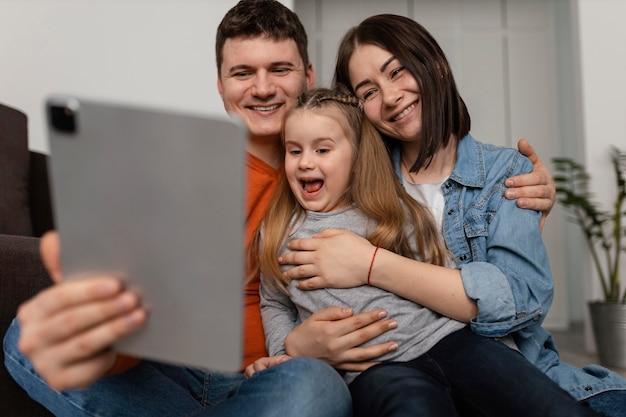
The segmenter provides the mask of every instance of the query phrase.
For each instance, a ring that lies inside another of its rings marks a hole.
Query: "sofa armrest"
[[[34,151],[30,151],[29,178],[29,206],[33,236],[40,237],[46,232],[54,228],[53,212],[51,198],[48,170],[48,162],[49,156]]]
[[[52,282],[41,261],[39,253],[39,238],[0,234],[0,333],[2,340],[20,304],[51,284]],[[4,365],[4,354],[1,350],[0,381],[0,416],[48,416],[52,415],[32,399],[19,387],[8,373]]]

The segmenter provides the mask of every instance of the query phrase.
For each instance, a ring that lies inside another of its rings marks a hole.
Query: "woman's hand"
[[[264,357],[257,360],[253,363],[247,366],[244,372],[244,377],[248,378],[252,377],[257,371],[261,371],[269,368],[289,360],[293,358],[287,355],[278,355],[276,356],[268,357]]]
[[[103,375],[111,368],[115,360],[115,354],[111,349],[112,344],[125,335],[138,329],[146,321],[146,312],[140,305],[138,297],[133,293],[125,291],[120,280],[113,277],[97,277],[90,279],[62,282],[58,237],[56,233],[49,233],[42,238],[40,247],[42,258],[46,267],[56,284],[41,292],[20,306],[17,316],[20,326],[19,350],[30,359],[34,367],[53,389],[59,390],[86,387]]]
[[[528,157],[533,164],[533,171],[530,173],[513,177],[507,179],[505,185],[510,188],[505,192],[506,199],[517,199],[518,206],[522,208],[536,210],[542,212],[542,217],[540,223],[540,228],[542,231],[546,219],[556,201],[556,191],[553,179],[549,171],[536,153],[533,147],[525,139],[521,139],[518,143],[518,148],[521,153]]]
[[[279,262],[284,265],[294,265],[294,267],[286,271],[285,275],[293,280],[298,280],[297,285],[298,289],[307,290],[325,288],[351,288],[367,284],[368,271],[375,248],[368,240],[348,231],[339,229],[327,229],[312,238],[305,238],[293,240],[287,245],[291,251],[279,257]]]
[[[376,363],[375,359],[391,351],[397,349],[398,345],[393,341],[365,347],[359,346],[386,332],[397,327],[397,322],[392,319],[388,319],[385,310],[377,310],[353,316],[352,310],[333,307],[317,312],[294,328],[285,339],[285,347],[287,354],[293,357],[300,356],[308,356],[320,359],[336,368],[349,371],[363,371]]]

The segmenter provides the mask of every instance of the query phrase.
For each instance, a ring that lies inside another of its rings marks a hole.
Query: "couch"
[[[25,114],[17,109],[0,104],[0,335],[2,339],[20,304],[52,283],[41,262],[39,254],[39,236],[53,228],[53,219],[48,178],[47,163],[48,155],[28,150],[27,119]],[[30,398],[13,380],[4,366],[4,355],[2,351],[0,371],[0,416],[20,417],[32,416],[43,417],[53,415]]]

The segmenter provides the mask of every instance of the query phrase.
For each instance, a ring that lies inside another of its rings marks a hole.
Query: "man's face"
[[[218,79],[218,90],[228,113],[242,118],[252,137],[265,137],[280,138],[285,112],[291,108],[300,94],[313,86],[315,82],[315,76],[312,66],[305,68],[295,42],[291,39],[281,41],[263,37],[253,38],[228,38],[223,46],[223,58]]]

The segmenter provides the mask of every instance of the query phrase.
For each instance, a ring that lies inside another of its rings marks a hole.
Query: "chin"
[[[281,134],[281,127],[279,123],[277,126],[266,126],[257,128],[253,127],[249,130],[251,135],[257,137],[279,137]]]

